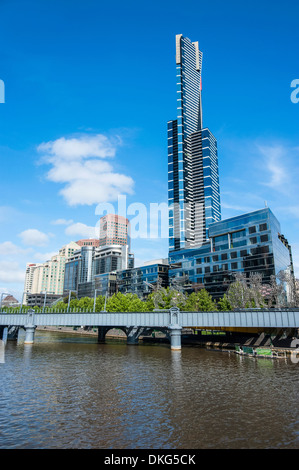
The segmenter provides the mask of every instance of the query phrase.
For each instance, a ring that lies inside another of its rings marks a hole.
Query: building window
[[[233,262],[232,264],[231,262],[231,269],[233,270],[238,269],[238,263],[237,262]]]
[[[264,224],[260,224],[259,226],[259,230],[260,232],[263,231],[267,230],[267,225],[265,222]]]
[[[214,255],[212,258],[214,263],[215,262],[218,261],[218,255]]]
[[[201,264],[202,261],[201,258],[197,258],[196,260],[196,264]]]
[[[264,234],[266,235],[261,235],[260,240],[261,238],[261,242],[267,242],[269,239],[268,234]]]
[[[246,234],[244,228],[243,230],[236,232],[231,233],[231,240],[233,240],[244,237]]]
[[[247,256],[247,250],[241,250],[240,255],[242,257]]]
[[[251,237],[250,240],[250,244],[256,244],[257,242],[257,237]]]
[[[228,258],[228,257],[227,253],[223,253],[221,256],[221,260],[227,260]]]
[[[210,261],[210,257],[205,257],[204,260],[205,263],[209,263]]]
[[[250,227],[249,228],[249,234],[257,233],[256,232],[256,227],[254,226]]]
[[[197,268],[196,273],[198,274],[202,274],[202,268]]]
[[[205,273],[210,273],[210,266],[206,266],[208,267],[205,267]]]
[[[233,259],[237,258],[237,252],[231,252],[231,258]]]

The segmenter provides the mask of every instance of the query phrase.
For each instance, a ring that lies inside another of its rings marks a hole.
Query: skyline
[[[154,1],[146,13],[135,9],[137,2],[129,2],[126,8],[118,1],[119,17],[113,15],[114,7],[87,0],[82,7],[78,2],[46,2],[41,5],[33,0],[25,6],[18,1],[0,3],[1,16],[8,18],[0,33],[1,43],[5,45],[0,52],[0,78],[5,82],[5,103],[0,103],[0,150],[2,167],[0,263],[0,291],[22,294],[26,262],[44,262],[65,244],[86,237],[100,219],[95,213],[98,203],[108,201],[116,206],[118,193],[126,195],[128,204],[167,203],[167,121],[176,115],[175,34],[197,39],[203,55],[203,125],[209,127],[217,137],[221,194],[222,219],[263,208],[266,202],[281,223],[283,233],[292,245],[296,277],[299,273],[299,209],[297,198],[299,104],[291,102],[291,82],[299,77],[296,47],[299,35],[295,25],[299,8],[295,2],[287,2],[288,8],[281,12],[277,1],[269,7],[254,2],[240,10],[234,1],[223,6],[219,1],[216,9],[202,3],[190,2],[190,8],[198,12],[200,18],[192,19],[184,11],[178,20],[179,2],[166,2],[162,6]],[[134,239],[131,247],[137,262],[168,256],[168,236],[161,239]],[[105,24],[105,18],[113,19],[113,23]],[[210,29],[212,13],[214,31]],[[127,19],[123,25],[121,12]]]

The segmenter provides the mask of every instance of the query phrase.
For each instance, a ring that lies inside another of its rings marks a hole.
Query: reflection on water
[[[37,331],[34,345],[8,342],[5,351],[5,363],[0,365],[1,376],[0,413],[0,448],[64,448],[145,449],[256,448],[299,448],[298,379],[299,367],[288,359],[275,360],[246,358],[227,351],[216,351],[186,346],[180,351],[171,351],[168,345],[149,345],[129,346],[122,342],[96,344],[96,338]]]

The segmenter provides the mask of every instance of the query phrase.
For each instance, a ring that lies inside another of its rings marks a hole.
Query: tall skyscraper
[[[130,224],[128,219],[122,216],[115,214],[108,214],[100,218],[100,229],[99,246],[114,245],[128,245],[130,250]]]
[[[168,122],[168,190],[169,212],[169,251],[191,248],[201,246],[207,239],[209,225],[221,219],[217,142],[215,138],[208,128],[203,128],[201,95],[202,85],[201,77],[202,67],[202,53],[199,49],[198,42],[192,42],[180,34],[176,36],[176,65],[177,87],[177,119]]]

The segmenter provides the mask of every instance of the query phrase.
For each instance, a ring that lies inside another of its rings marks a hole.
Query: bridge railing
[[[0,310],[0,314],[26,314],[29,310],[33,310],[35,314],[36,313],[59,313],[63,314],[72,313],[145,313],[143,312],[117,312],[97,311],[93,312],[90,308],[83,308],[75,307],[63,310],[54,307],[36,308],[36,307],[31,309],[27,307],[21,309],[20,307],[5,307]],[[259,309],[255,308],[249,308],[245,309],[233,309],[226,312],[253,312],[257,313],[259,312],[263,313],[266,312],[270,313],[281,312],[299,312],[299,308],[272,308],[268,309],[264,308]],[[172,309],[156,310],[145,312],[147,313],[168,312]],[[216,311],[198,311],[198,313],[205,312],[203,313],[211,314]],[[179,310],[180,313],[188,313],[188,311]],[[225,311],[215,310],[220,313]]]

